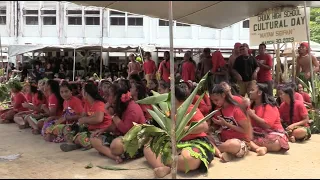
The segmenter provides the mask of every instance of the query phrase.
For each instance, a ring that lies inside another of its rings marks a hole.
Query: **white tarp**
[[[293,6],[295,7],[304,5],[304,1],[172,1],[173,5],[173,20],[184,23],[191,24],[195,24],[207,27],[221,29],[248,18],[256,15],[268,9],[283,6]],[[169,1],[70,1],[70,2],[86,6],[94,6],[108,8],[128,12],[135,14],[139,14],[162,19],[168,19],[168,13]],[[320,7],[320,1],[307,1],[307,7]]]
[[[52,51],[56,51],[61,49],[66,50],[74,50],[74,49],[78,51],[84,50],[93,51],[99,51],[101,50],[101,46],[97,45],[12,45],[8,47],[8,53],[9,57],[10,57],[23,54],[28,52],[37,51],[47,52]],[[136,49],[140,47],[138,46],[131,46],[127,45],[117,46],[110,46],[104,45],[102,51],[105,52],[115,52],[126,51],[132,49]]]

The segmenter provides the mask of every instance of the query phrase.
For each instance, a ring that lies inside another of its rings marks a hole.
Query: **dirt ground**
[[[94,149],[87,151],[83,151],[79,150],[71,152],[65,153],[61,151],[58,144],[46,142],[40,136],[36,136],[32,134],[30,129],[24,130],[19,130],[15,124],[0,124],[0,156],[16,154],[21,154],[21,158],[11,161],[0,161],[0,178],[73,178],[77,179],[88,178],[111,179],[115,178],[119,179],[154,178],[152,169],[147,164],[144,158],[142,158],[118,165],[108,158],[100,156]],[[319,178],[320,156],[319,152],[320,142],[320,135],[313,135],[309,141],[301,144],[290,144],[290,150],[285,154],[268,154],[262,157],[258,157],[255,153],[251,152],[243,159],[236,160],[228,163],[222,163],[216,158],[212,163],[207,175],[196,172],[191,172],[187,174],[179,173],[178,178],[208,178],[212,179],[225,178]],[[101,165],[105,165],[129,168],[145,168],[147,169],[136,170],[118,171],[106,170],[95,167],[88,169],[84,167],[91,162],[94,166]],[[171,174],[166,177],[171,179]]]

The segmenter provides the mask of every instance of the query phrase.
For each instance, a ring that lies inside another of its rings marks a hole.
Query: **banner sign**
[[[251,17],[249,22],[250,30],[250,46],[256,46],[262,43],[269,44],[276,44],[298,42],[305,41],[307,38],[306,28],[305,23],[310,22],[305,18],[304,8],[297,8],[295,9],[285,10],[276,12],[272,12],[268,11],[268,12],[257,16]],[[310,18],[310,8],[307,8],[307,18]]]

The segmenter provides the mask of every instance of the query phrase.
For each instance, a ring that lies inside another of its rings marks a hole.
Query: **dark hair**
[[[46,82],[48,86],[49,86],[51,91],[56,97],[58,101],[58,110],[62,110],[63,108],[63,103],[64,101],[60,94],[60,89],[59,82],[58,82],[54,80],[48,79],[50,80],[46,80],[48,81]]]
[[[170,88],[170,84],[163,80],[160,80],[159,83],[159,88],[160,86],[164,89],[169,89]]]
[[[139,75],[137,74],[131,74],[129,77],[129,79],[131,79],[135,81],[136,82],[141,82],[142,81]]]
[[[185,101],[188,97],[190,95],[188,91],[188,87],[186,83],[179,83],[175,85],[175,96],[178,101]]]
[[[293,123],[294,109],[294,105],[295,101],[294,96],[294,91],[291,84],[291,87],[290,85],[286,85],[281,88],[281,89],[285,94],[289,95],[290,101],[290,112],[289,110],[290,121],[291,125]]]
[[[37,92],[38,96],[37,98],[40,100],[44,100],[45,97],[42,91],[38,90],[38,88],[35,82],[31,82],[33,83],[30,83],[30,90],[32,94],[36,94]]]
[[[138,100],[140,100],[146,97],[146,87],[141,83],[135,82],[134,84],[138,93]]]
[[[296,83],[292,82],[290,84],[293,90],[296,92],[298,91],[298,85]]]
[[[268,86],[265,84],[257,83],[255,84],[262,93],[261,98],[262,103],[264,106],[268,104],[272,106],[273,107],[277,106],[277,103],[273,96],[270,96],[268,93]],[[251,107],[252,108],[254,107],[255,103],[256,102],[252,102]]]
[[[261,47],[259,46],[264,46],[264,48],[266,48],[266,44],[262,43],[258,46]]]
[[[225,100],[230,104],[233,105],[237,106],[242,110],[245,115],[246,113],[246,112],[244,108],[237,102],[227,93],[225,93],[225,91],[223,87],[224,86],[219,85],[221,84],[216,84],[212,89],[210,93],[211,94],[221,94],[219,95],[225,94],[226,96]],[[214,107],[215,105],[213,102],[213,108],[216,108]],[[221,110],[221,115],[223,116],[222,112]]]
[[[117,89],[115,99],[116,97],[115,104],[115,108],[114,106],[115,113],[117,116],[121,118],[123,113],[124,113],[127,108],[130,101],[133,101],[131,100],[130,100],[126,102],[122,102],[121,99],[122,95],[128,93],[128,89],[124,87],[121,87]]]
[[[152,82],[155,83],[156,86],[155,91],[158,91],[158,87],[159,85],[157,79],[151,79]]]
[[[169,59],[165,60],[168,61],[170,60],[170,52],[169,51],[165,51],[164,54],[168,54],[169,55]]]
[[[67,81],[63,81],[60,86],[61,89],[61,87],[65,87],[68,88],[71,92],[73,88],[71,84],[70,85]]]
[[[125,79],[120,79],[119,81],[119,85],[124,88],[127,89],[131,88],[130,87],[130,83],[129,80]]]
[[[203,53],[210,53],[211,52],[210,48],[204,48],[203,51]]]
[[[151,56],[151,53],[149,52],[145,52],[144,55],[146,56],[148,56],[146,55]]]
[[[88,83],[84,85],[84,91],[90,95],[95,101],[98,101],[105,102],[103,98],[100,95],[98,91],[98,89],[96,85],[92,83]]]

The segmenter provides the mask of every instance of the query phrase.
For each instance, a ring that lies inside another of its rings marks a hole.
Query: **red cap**
[[[309,50],[309,44],[307,42],[303,42],[299,45],[302,46],[303,46],[307,48],[307,53]],[[311,49],[310,48],[310,50],[311,50]]]

